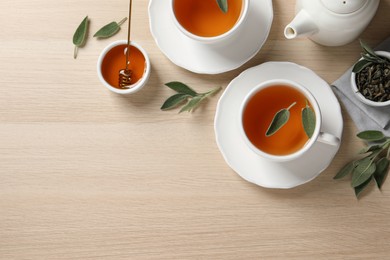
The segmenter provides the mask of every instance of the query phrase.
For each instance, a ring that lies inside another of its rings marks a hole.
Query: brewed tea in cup
[[[175,24],[181,32],[190,38],[199,41],[207,43],[215,42],[229,37],[234,34],[244,21],[247,16],[249,3],[249,0],[228,0],[228,10],[225,14],[219,7],[216,0],[171,0],[172,11],[172,15]]]
[[[284,80],[272,80],[263,83],[253,89],[245,98],[242,104],[240,114],[240,129],[242,137],[248,146],[256,153],[262,157],[275,161],[287,161],[295,159],[303,155],[317,141],[326,143],[330,145],[339,145],[339,139],[331,134],[320,132],[322,122],[320,108],[314,96],[304,87],[292,81]],[[266,135],[268,129],[276,114],[281,110],[288,108],[289,118],[285,124],[280,129],[270,136]],[[302,110],[307,107],[314,111],[315,121],[314,129],[310,138],[306,133],[302,121]]]

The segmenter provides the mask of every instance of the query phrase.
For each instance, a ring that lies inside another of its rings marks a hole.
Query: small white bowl
[[[351,77],[351,84],[352,90],[360,101],[368,105],[376,107],[380,107],[389,106],[390,104],[390,100],[383,102],[378,102],[370,100],[364,97],[358,90],[358,88],[356,84],[356,73],[352,72]],[[390,59],[390,52],[382,51],[375,51],[376,54],[378,54],[378,56],[386,57],[386,58]],[[363,58],[359,59],[362,60],[362,59]]]
[[[119,94],[131,94],[136,92],[143,88],[146,84],[150,76],[151,69],[150,60],[146,52],[140,45],[133,41],[130,42],[130,45],[135,47],[140,50],[143,55],[145,59],[145,70],[142,78],[129,89],[119,89],[109,84],[104,78],[102,74],[101,66],[104,59],[107,53],[113,48],[120,45],[126,45],[128,41],[124,40],[120,40],[113,42],[103,49],[98,59],[97,66],[97,73],[100,80],[106,88],[107,87],[110,91]]]

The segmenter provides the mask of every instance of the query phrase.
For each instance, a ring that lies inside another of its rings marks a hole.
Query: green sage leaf
[[[336,175],[333,179],[340,179],[346,176],[352,172],[355,167],[354,163],[353,161],[349,163],[344,166]]]
[[[309,139],[311,138],[313,134],[315,129],[316,121],[315,114],[311,107],[307,106],[302,110],[302,121],[304,130]]]
[[[274,134],[282,127],[288,122],[290,115],[289,109],[295,105],[296,103],[295,101],[294,103],[290,105],[287,109],[282,109],[276,113],[273,119],[266,132],[266,136],[268,137]]]
[[[277,132],[280,128],[286,124],[289,118],[290,114],[289,110],[285,109],[283,109],[278,112],[275,115],[266,133],[266,136],[270,136]]]
[[[206,98],[215,94],[219,92],[222,88],[223,87],[218,87],[214,89],[213,89],[210,91],[203,94],[202,95]]]
[[[119,23],[115,22],[115,21],[108,24],[99,29],[94,35],[93,37],[102,38],[108,38],[114,35],[120,30],[120,26],[127,20],[127,17],[124,17]]]
[[[381,149],[381,146],[379,145],[371,145],[373,146],[369,146],[364,148],[360,151],[359,150],[359,154],[363,154],[371,152],[373,152],[377,151]]]
[[[377,58],[370,55],[366,53],[361,53],[361,57],[365,60],[375,63],[379,61],[378,60]]]
[[[182,103],[190,97],[190,96],[186,94],[182,94],[178,93],[180,94],[176,94],[168,98],[164,103],[161,108],[161,110],[166,110],[171,109],[176,107]]]
[[[191,96],[195,97],[198,93],[185,84],[180,82],[174,81],[175,82],[171,82],[164,84],[167,86],[177,92],[183,94],[187,94]]]
[[[380,131],[370,130],[368,131],[364,131],[357,134],[357,138],[358,137],[363,140],[371,142],[376,141],[380,141],[384,139],[385,137],[383,133]]]
[[[195,96],[189,101],[188,102],[179,112],[180,113],[187,111],[190,112],[194,110],[200,103],[204,98],[203,96]]]
[[[217,0],[217,3],[222,12],[227,13],[228,11],[228,3],[227,1],[229,0]]]
[[[352,72],[357,73],[361,72],[364,68],[372,64],[372,62],[364,59],[363,59],[359,61],[354,65],[354,66],[352,70]]]
[[[88,16],[86,16],[80,24],[76,30],[73,36],[73,44],[75,45],[74,52],[74,59],[78,58],[77,57],[78,48],[84,44],[85,42],[86,36],[88,29]]]
[[[361,40],[360,39],[360,44],[363,50],[368,54],[374,57],[378,57],[377,55],[372,48],[367,45],[366,43]]]
[[[386,158],[385,157],[378,160],[377,165],[376,172],[375,170],[374,177],[376,182],[379,189],[381,189],[382,186],[385,180],[388,173],[390,161]]]
[[[372,180],[372,176],[370,176],[365,182],[358,186],[354,188],[356,198],[358,198],[362,192],[367,186],[368,188],[368,186]]]
[[[352,187],[356,187],[360,185],[366,181],[374,173],[376,169],[376,165],[373,161],[373,158],[369,157],[366,157],[358,163],[356,167],[354,168],[352,176]]]

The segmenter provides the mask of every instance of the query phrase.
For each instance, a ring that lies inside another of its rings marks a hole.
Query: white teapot
[[[297,37],[306,36],[315,42],[327,46],[337,46],[344,45],[353,41],[362,33],[376,13],[380,0],[297,0],[296,7],[296,16],[291,23],[285,27],[284,34],[287,39],[293,39]]]

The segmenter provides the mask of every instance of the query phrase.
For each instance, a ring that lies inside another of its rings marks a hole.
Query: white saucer
[[[322,124],[321,131],[332,134],[341,139],[343,126],[343,122],[340,105],[329,85],[312,71],[306,68],[293,63],[285,62],[270,62],[248,69],[242,73],[230,83],[221,97],[218,103],[214,124],[217,144],[227,164],[238,174],[246,180],[257,185],[269,188],[291,188],[305,183],[313,179],[329,166],[340,146],[332,146],[317,142],[313,146],[304,156],[294,161],[283,163],[275,163],[259,157],[244,142],[240,134],[238,122],[240,106],[245,96],[256,86],[262,82],[273,79],[286,79],[294,81],[306,87],[316,98],[321,109],[322,117]]]
[[[273,18],[272,0],[254,0],[250,1],[248,16],[235,36],[232,40],[214,45],[200,43],[192,40],[181,33],[174,23],[172,17],[170,17],[170,1],[166,0],[150,0],[149,5],[149,20],[151,33],[161,51],[176,65],[196,73],[205,74],[218,74],[238,68],[255,56],[262,46],[267,38],[270,30]]]

